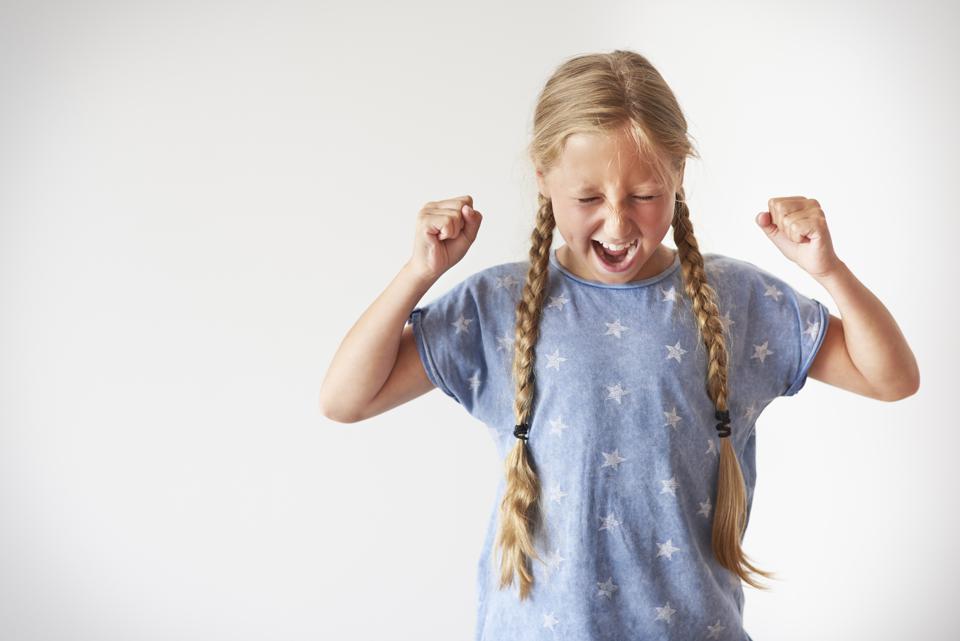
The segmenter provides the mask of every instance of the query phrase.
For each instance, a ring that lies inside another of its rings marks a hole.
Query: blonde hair
[[[662,184],[675,187],[675,203],[672,225],[680,262],[685,295],[689,297],[707,356],[706,389],[718,412],[728,411],[727,350],[715,291],[708,283],[679,178],[687,156],[700,158],[687,135],[687,123],[671,89],[645,56],[629,51],[617,51],[571,57],[554,72],[539,95],[535,111],[529,157],[545,174],[558,160],[568,136],[580,132],[608,134],[625,127],[633,137],[642,156],[651,161],[651,169]],[[520,600],[527,598],[533,585],[531,559],[542,561],[535,548],[535,536],[542,526],[540,504],[541,490],[534,461],[524,438],[519,438],[505,459],[506,487],[499,509],[499,528],[494,549],[501,550],[499,589],[512,585],[518,575]],[[516,384],[514,411],[517,426],[529,425],[535,391],[534,360],[543,302],[547,290],[549,257],[555,223],[551,200],[538,193],[539,204],[529,252],[530,263],[516,312],[515,347],[512,373]],[[712,549],[718,563],[754,587],[766,589],[750,573],[772,578],[773,574],[754,567],[740,546],[746,525],[746,493],[741,469],[729,437],[721,440],[716,502],[712,525]]]

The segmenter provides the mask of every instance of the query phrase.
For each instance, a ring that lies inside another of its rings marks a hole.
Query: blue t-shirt
[[[669,639],[687,641],[694,639],[750,640],[742,621],[744,597],[740,579],[717,563],[711,548],[711,527],[716,495],[720,440],[712,402],[706,390],[706,349],[698,334],[691,303],[683,290],[679,257],[661,274],[628,284],[607,284],[581,279],[559,264],[553,248],[535,358],[536,389],[528,442],[541,481],[543,523],[536,550],[547,563],[532,562],[535,581],[528,601],[519,601],[517,579],[511,588],[498,589],[499,565],[491,554],[505,479],[500,482],[478,566],[476,641]],[[748,262],[713,253],[703,254],[708,281],[716,291],[728,346],[728,396],[733,444],[743,473],[747,495],[747,524],[755,485],[755,421],[776,397],[793,395],[802,388],[829,323],[829,310],[819,301],[803,296],[782,280]],[[497,265],[475,273],[410,314],[420,358],[431,381],[489,428],[501,458],[516,444],[512,369],[516,311],[529,263],[522,261]]]

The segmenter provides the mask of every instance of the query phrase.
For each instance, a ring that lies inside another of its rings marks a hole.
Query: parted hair
[[[687,157],[700,157],[688,136],[686,120],[671,89],[648,59],[634,51],[619,50],[571,57],[556,69],[541,91],[535,109],[529,156],[536,167],[545,173],[559,160],[567,137],[575,133],[609,134],[625,128],[630,132],[641,155],[649,161],[660,184],[674,187],[673,236],[680,260],[684,295],[690,299],[699,335],[705,347],[707,358],[705,389],[718,411],[728,410],[728,353],[715,291],[707,281],[704,264],[694,232],[680,177]],[[500,590],[512,585],[519,576],[519,598],[527,599],[535,581],[530,567],[534,559],[542,562],[534,542],[542,525],[541,490],[534,459],[525,439],[519,437],[505,459],[506,486],[499,508],[499,524],[494,551],[500,551]],[[512,374],[515,384],[514,412],[517,425],[531,423],[536,388],[534,362],[544,298],[547,291],[549,258],[555,222],[551,200],[538,193],[538,208],[529,251],[529,265],[517,309]],[[753,566],[740,546],[746,525],[746,492],[741,469],[729,437],[720,438],[719,468],[712,528],[712,549],[718,563],[752,586],[766,589],[751,574],[772,578],[773,574]]]

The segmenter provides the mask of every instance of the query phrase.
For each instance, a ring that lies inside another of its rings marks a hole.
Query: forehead
[[[634,185],[656,185],[658,182],[651,159],[643,157],[633,138],[625,132],[617,134],[577,133],[567,138],[558,166],[565,181],[578,188],[586,188],[597,187],[606,182],[628,182]]]

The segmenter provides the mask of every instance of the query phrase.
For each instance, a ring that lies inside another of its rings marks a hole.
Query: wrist
[[[411,283],[422,293],[426,293],[438,279],[439,277],[421,273],[409,260],[401,268],[399,276]]]
[[[826,287],[833,283],[846,278],[851,275],[849,268],[843,261],[838,259],[834,266],[822,273],[816,274],[811,274],[813,278]]]

